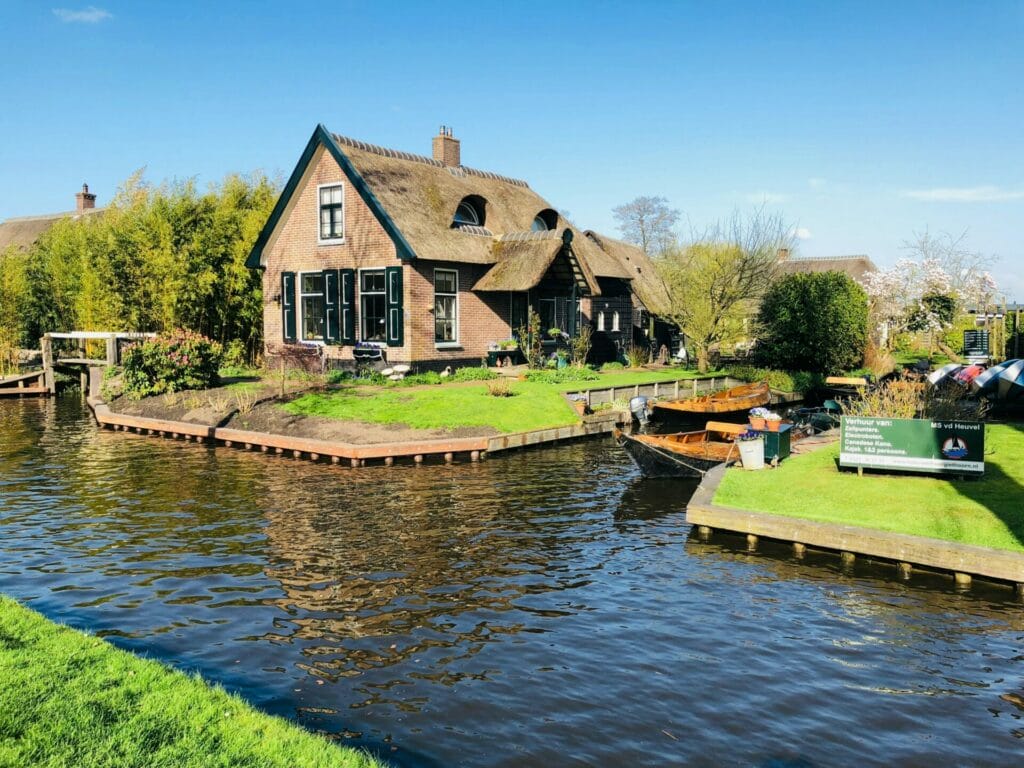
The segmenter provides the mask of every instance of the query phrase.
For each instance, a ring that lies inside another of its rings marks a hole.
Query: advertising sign
[[[954,474],[982,474],[984,470],[984,424],[979,422],[949,421],[922,419],[896,419],[869,417],[843,417],[841,421],[840,466]]]

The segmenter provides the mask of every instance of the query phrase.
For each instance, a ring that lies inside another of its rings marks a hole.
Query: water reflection
[[[402,765],[567,765],[731,762],[762,765],[1011,761],[1019,749],[1022,624],[1018,605],[981,589],[966,595],[915,579],[908,585],[865,572],[843,573],[833,561],[793,561],[783,552],[752,557],[734,547],[691,540],[682,510],[693,484],[642,480],[610,441],[596,441],[458,466],[351,469],[95,430],[75,400],[0,403],[0,587],[53,617],[103,633],[117,643],[213,678],[268,710],[373,748]]]

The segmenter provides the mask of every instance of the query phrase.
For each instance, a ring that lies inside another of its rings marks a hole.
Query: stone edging
[[[705,538],[714,529],[746,534],[751,545],[756,546],[757,536],[792,543],[798,555],[808,546],[842,553],[844,560],[851,560],[856,555],[893,561],[898,565],[901,575],[909,576],[912,565],[952,572],[959,584],[968,584],[972,575],[1015,584],[1019,595],[1024,589],[1024,555],[1001,550],[861,527],[818,522],[792,517],[745,511],[713,504],[714,495],[725,472],[725,467],[717,467],[708,472],[686,509],[687,521],[698,528],[698,533]]]

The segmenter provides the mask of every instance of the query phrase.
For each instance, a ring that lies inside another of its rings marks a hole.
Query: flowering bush
[[[185,330],[177,330],[165,335],[156,337],[128,347],[122,357],[123,371],[123,392],[130,397],[137,398],[190,389],[200,389],[216,386],[219,382],[218,371],[222,355],[221,345],[197,333]]]

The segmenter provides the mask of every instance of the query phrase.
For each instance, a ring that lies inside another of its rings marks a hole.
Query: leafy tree
[[[692,245],[670,249],[654,262],[669,294],[669,305],[662,317],[678,326],[693,344],[699,372],[708,371],[710,351],[717,345],[741,339],[744,334],[744,322],[777,272],[778,251],[791,243],[790,228],[776,215],[766,215],[760,209],[748,218],[735,214],[728,223],[711,229]]]
[[[678,222],[679,212],[668,207],[666,198],[641,196],[629,202],[613,209],[613,214],[618,223],[617,225],[625,240],[639,246],[648,256],[664,252],[675,244],[676,236],[673,229]]]
[[[831,271],[822,273],[801,273],[788,275],[775,282],[765,294],[758,315],[759,341],[759,360],[778,368],[833,374],[861,366],[868,339],[868,298],[864,289],[848,276],[839,272]]]
[[[17,351],[25,345],[22,319],[27,291],[26,278],[27,257],[12,248],[7,254],[0,254],[0,376],[13,372],[17,366]]]

